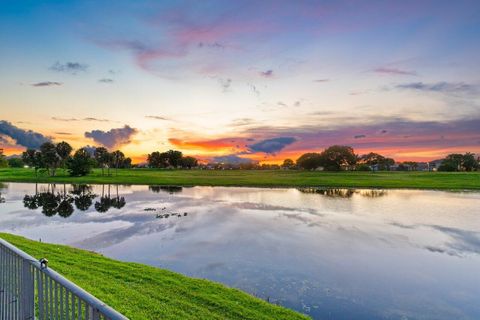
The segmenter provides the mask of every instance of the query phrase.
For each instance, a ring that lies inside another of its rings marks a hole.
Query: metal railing
[[[0,320],[32,320],[36,319],[43,320],[59,319],[92,320],[123,320],[127,318],[48,267],[48,261],[44,260],[38,261],[26,253],[0,238]]]

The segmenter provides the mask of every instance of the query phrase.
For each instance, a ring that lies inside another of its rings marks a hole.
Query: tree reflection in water
[[[178,186],[166,186],[150,185],[149,188],[149,190],[156,193],[165,192],[172,194],[182,192],[183,188],[184,187]]]
[[[69,192],[74,195],[74,201],[75,205],[79,210],[84,211],[88,210],[93,203],[93,199],[97,196],[92,192],[92,187],[88,185],[73,185],[73,190]]]
[[[99,201],[96,201],[94,206],[97,212],[106,212],[111,208],[121,209],[125,206],[126,202],[124,197],[120,197],[118,191],[118,185],[114,186],[116,187],[116,195],[113,199],[111,196],[111,187],[109,184],[108,187],[107,193],[105,193],[105,185],[102,185],[102,196],[101,196]]]
[[[351,198],[355,194],[365,197],[373,198],[380,197],[387,195],[387,191],[378,189],[359,189],[337,188],[325,188],[307,187],[305,188],[298,188],[296,189],[303,193],[318,194],[334,198]]]
[[[63,184],[63,189],[59,191],[56,190],[56,184],[47,184],[46,191],[39,191],[37,183],[35,186],[35,194],[31,195],[25,194],[23,201],[24,207],[33,210],[41,208],[41,212],[46,216],[51,217],[57,215],[66,218],[72,215],[75,210],[74,206],[81,211],[87,211],[93,205],[93,201],[97,196],[93,191],[92,186],[86,185],[72,185],[71,189],[67,191],[67,186]],[[99,200],[95,202],[94,209],[99,212],[106,212],[111,208],[121,209],[126,205],[126,201],[124,197],[120,197],[118,191],[118,186],[116,186],[116,194],[112,199],[110,192],[110,185],[108,185],[108,190],[105,194],[105,186],[102,186],[102,194]]]

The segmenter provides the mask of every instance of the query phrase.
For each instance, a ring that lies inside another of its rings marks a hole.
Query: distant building
[[[429,164],[429,171],[437,171],[438,169],[441,165],[443,161],[443,159],[438,159],[436,160],[430,161]]]

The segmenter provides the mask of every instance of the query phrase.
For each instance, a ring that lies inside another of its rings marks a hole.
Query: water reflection
[[[149,190],[156,193],[165,192],[170,193],[168,194],[173,194],[182,192],[183,188],[184,187],[178,186],[166,186],[150,185],[152,186],[148,186]]]
[[[318,194],[334,198],[350,198],[356,194],[364,197],[368,197],[372,198],[381,197],[387,195],[387,191],[378,189],[362,189],[340,188],[326,188],[308,187],[303,188],[297,188],[300,192],[310,194]]]
[[[120,197],[119,194],[118,190],[119,186],[117,185],[114,186],[116,193],[114,197],[111,196],[111,187],[109,184],[107,187],[107,192],[105,192],[105,185],[102,185],[102,194],[99,200],[100,201],[96,201],[94,206],[96,211],[102,213],[106,212],[111,208],[120,209],[124,207],[126,203],[125,199],[124,197]]]
[[[11,232],[49,242],[62,243],[99,252],[107,256],[127,261],[139,262],[173,270],[191,276],[210,279],[244,290],[261,298],[304,312],[316,319],[480,319],[480,306],[477,302],[480,295],[480,221],[478,217],[480,193],[454,193],[434,191],[302,188],[298,189],[262,189],[256,188],[133,186],[84,185],[10,184],[1,191],[7,202],[0,206],[0,231]]]
[[[48,217],[52,217],[58,215],[64,218],[70,217],[75,210],[73,204],[79,211],[87,211],[93,205],[93,201],[98,195],[93,192],[92,186],[88,185],[72,185],[68,192],[65,183],[59,190],[56,184],[48,184],[45,191],[38,191],[38,184],[35,184],[35,194],[25,194],[23,200],[24,207],[33,210],[40,209],[43,214]],[[126,204],[125,197],[119,195],[118,186],[114,186],[115,193],[112,197],[111,186],[102,185],[102,193],[98,200],[94,202],[94,207],[97,212],[104,213],[112,208],[119,209],[123,208]]]

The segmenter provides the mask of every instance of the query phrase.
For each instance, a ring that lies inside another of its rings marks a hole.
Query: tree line
[[[49,176],[55,176],[58,169],[67,170],[71,176],[84,176],[91,172],[94,167],[102,168],[102,176],[107,170],[107,175],[110,175],[110,169],[131,168],[131,159],[127,157],[119,150],[109,152],[105,147],[96,147],[92,152],[86,148],[77,149],[72,155],[73,148],[66,142],[63,141],[56,144],[49,142],[42,144],[38,150],[32,149],[28,149],[23,153],[21,158],[24,164],[30,167],[34,168],[36,176],[40,172],[47,172]]]
[[[198,166],[198,161],[196,158],[189,156],[183,156],[183,153],[181,151],[173,150],[169,150],[165,152],[156,151],[148,154],[147,158],[148,166],[151,168],[183,168],[190,169]]]
[[[393,158],[389,158],[373,152],[362,155],[356,155],[353,148],[348,146],[333,145],[327,148],[320,153],[308,153],[304,154],[297,159],[296,163],[290,159],[286,159],[281,166],[288,169],[295,168],[310,170],[319,169],[330,171],[350,170],[365,171],[390,170],[394,169],[399,171],[418,170],[420,163],[409,161],[401,163],[397,163]],[[451,154],[440,161],[440,166],[433,168],[439,171],[474,171],[480,169],[480,158],[476,158],[473,153],[468,152],[464,154]],[[433,169],[429,168],[427,163],[427,169]]]
[[[374,152],[361,155],[357,155],[351,146],[333,145],[320,152],[311,152],[303,154],[295,161],[291,159],[285,159],[281,165],[275,164],[259,164],[255,162],[235,163],[218,163],[200,164],[196,158],[189,156],[184,156],[182,152],[177,150],[169,150],[164,152],[156,151],[148,154],[146,165],[151,168],[157,168],[174,169],[178,168],[187,169],[197,168],[206,169],[232,169],[255,170],[295,169],[312,170],[339,171],[344,170],[369,171],[398,170],[396,171],[432,170],[429,164],[410,161],[398,163],[393,159]],[[128,168],[132,167],[131,159],[118,150],[111,152],[102,146],[93,149],[81,148],[72,153],[73,149],[68,143],[63,141],[57,144],[49,142],[42,144],[39,150],[28,149],[23,153],[21,158],[13,158],[7,160],[0,148],[0,166],[20,167],[27,165],[35,169],[35,173],[40,172],[45,172],[54,177],[58,169],[67,170],[71,176],[82,176],[88,174],[94,167],[101,168],[103,175],[110,175],[113,168],[115,172],[120,168]],[[472,171],[479,170],[480,159],[475,157],[473,153],[468,152],[464,154],[451,154],[440,160],[434,169],[440,171]],[[427,168],[421,166],[427,164]]]

